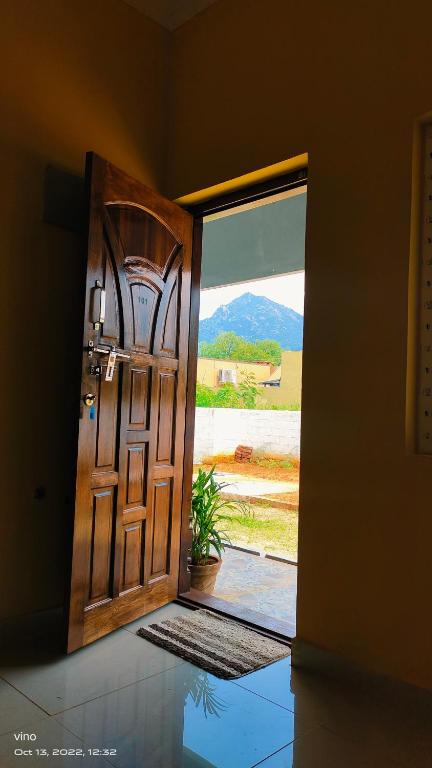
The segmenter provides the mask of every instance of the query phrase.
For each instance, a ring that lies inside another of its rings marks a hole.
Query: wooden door
[[[68,652],[76,649],[177,597],[178,586],[190,291],[192,216],[94,154],[89,154],[87,165],[90,199],[88,254],[85,304],[81,402],[68,633]]]

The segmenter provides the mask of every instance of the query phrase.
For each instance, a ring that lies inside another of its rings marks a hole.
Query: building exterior
[[[253,376],[259,387],[260,398],[266,400],[268,404],[278,406],[300,406],[301,398],[302,351],[283,351],[281,365],[277,366],[267,362],[252,362],[207,358],[198,358],[197,382],[212,388],[216,388],[224,383],[230,382],[236,386],[247,376]]]
[[[260,391],[260,395],[266,399],[271,405],[280,406],[285,405],[300,406],[301,402],[302,362],[302,351],[284,351],[282,354],[281,366],[277,368],[272,376],[268,379],[261,383]]]
[[[224,359],[202,358],[198,358],[197,379],[198,383],[214,388],[229,381],[234,384],[239,384],[247,375],[253,375],[257,384],[272,377],[279,368],[267,362],[236,361]],[[233,372],[231,375],[223,373],[228,371]]]

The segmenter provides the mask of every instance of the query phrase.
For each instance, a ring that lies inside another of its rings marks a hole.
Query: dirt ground
[[[278,481],[283,481],[298,482],[300,470],[299,463],[293,461],[293,466],[289,468],[274,466],[273,467],[269,461],[267,466],[263,466],[249,462],[224,461],[215,463],[217,471],[239,474],[247,476]],[[206,464],[197,465],[193,469],[197,471],[200,466],[207,469],[212,465],[206,462]]]
[[[298,460],[292,459],[292,467],[288,468],[274,465],[279,462],[270,460],[263,462],[264,466],[250,462],[237,462],[234,460],[215,461],[214,465],[217,471],[227,473],[277,481],[287,481],[299,484],[300,467]],[[298,506],[299,500],[299,492],[297,487],[296,491],[277,494],[269,494],[266,498],[278,501],[285,501]],[[195,473],[201,467],[208,469],[214,464],[209,460],[205,460],[205,463],[193,466]]]
[[[277,494],[269,494],[266,498],[275,500],[276,501],[285,501],[298,506],[299,500],[299,494],[298,490],[294,492],[289,492]]]

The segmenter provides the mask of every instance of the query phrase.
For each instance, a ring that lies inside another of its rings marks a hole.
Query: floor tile
[[[418,768],[432,768],[432,693],[395,683],[393,694],[390,683],[382,694],[376,689],[351,685],[323,675],[308,673],[291,667],[291,659],[285,659],[241,678],[235,684],[259,695],[293,712],[308,723],[322,726],[344,739],[359,744],[366,741],[382,759],[392,760],[397,763]]]
[[[262,669],[244,676],[234,683],[240,686],[294,712],[295,702],[295,696],[291,689],[291,657],[287,657],[268,666]]]
[[[291,744],[257,765],[256,768],[394,768],[401,765],[386,759],[380,754],[368,749],[367,745],[354,745],[338,737],[322,728],[317,728],[306,735],[297,739]]]
[[[432,768],[432,693],[396,683],[387,683],[383,689],[336,682],[331,679],[293,669],[291,677],[291,690],[295,696],[294,712],[309,721],[318,721],[333,733],[358,745],[365,744],[379,756],[411,768]]]
[[[12,733],[0,737],[0,762],[1,768],[40,768],[44,765],[50,768],[112,768],[112,764],[101,757],[86,754],[82,756],[78,755],[81,749],[85,752],[87,748],[77,736],[72,734],[53,719],[47,718],[34,725],[31,731],[26,732],[36,734],[36,741],[17,741]],[[55,756],[52,752],[56,749],[78,750],[78,754]],[[14,754],[14,750],[31,750],[32,754]],[[48,756],[37,755],[36,749],[47,751]]]
[[[0,735],[6,733],[15,729],[19,730],[36,726],[39,721],[47,716],[45,712],[31,702],[24,696],[3,680],[0,680]]]
[[[60,656],[38,663],[23,665],[0,667],[0,675],[51,715],[122,687],[159,673],[183,662],[176,656],[127,631],[120,630],[68,656]]]
[[[117,749],[118,755],[109,759],[119,768],[133,768],[144,766],[151,768],[248,768],[307,731],[304,723],[297,723],[292,713],[268,702],[230,682],[221,680],[185,662],[179,667],[60,714],[57,719],[86,742],[90,740]]]
[[[155,623],[168,618],[190,614],[193,609],[174,603],[170,603],[124,626],[124,629],[135,634],[140,627],[147,626],[152,623]]]

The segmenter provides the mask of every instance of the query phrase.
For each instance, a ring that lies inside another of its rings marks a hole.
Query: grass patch
[[[288,411],[301,411],[301,403],[297,402],[293,403],[280,405],[275,405],[269,404],[269,407],[264,410]]]
[[[292,469],[294,466],[291,460],[287,459],[279,459],[252,457],[251,459],[251,463],[264,468],[271,469],[279,468],[288,469]]]
[[[224,516],[223,527],[233,544],[247,546],[267,552],[295,556],[297,555],[298,526],[298,513],[294,511],[276,509],[272,507],[267,507],[251,505],[249,514],[241,515],[234,511],[226,510],[222,512]]]

